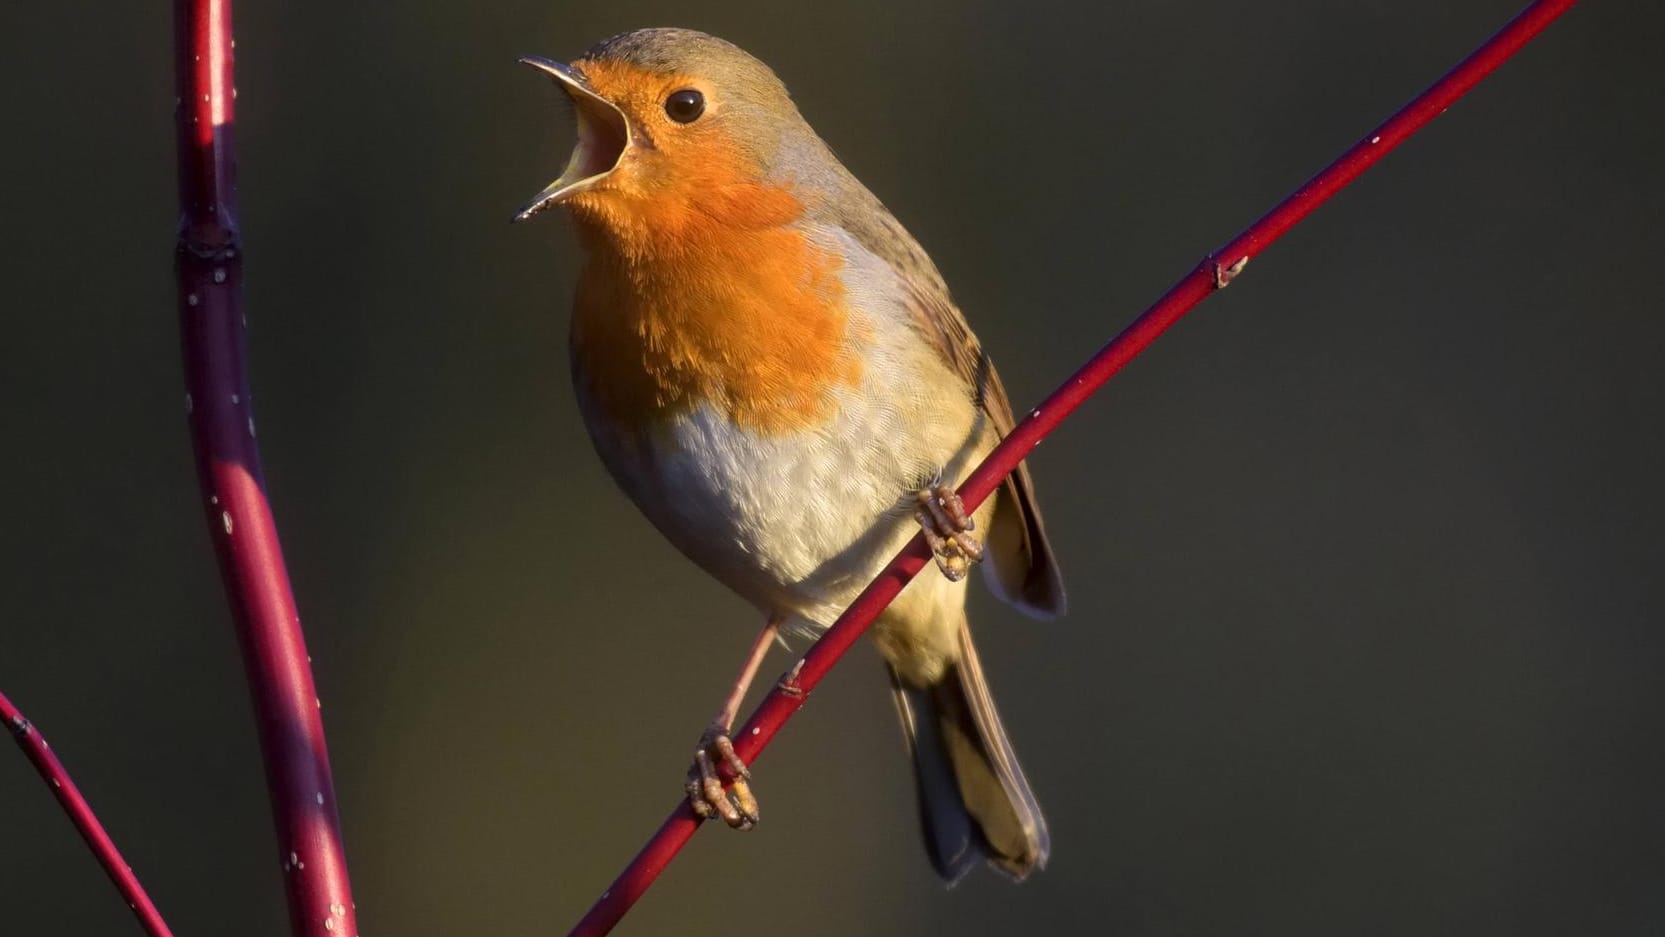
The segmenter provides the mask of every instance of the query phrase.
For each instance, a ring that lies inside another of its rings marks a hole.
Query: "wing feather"
[[[846,230],[871,252],[886,262],[906,285],[913,326],[956,375],[961,377],[1001,439],[1016,425],[1008,397],[993,364],[952,299],[941,274],[918,243],[871,192],[846,175],[844,197],[828,202],[822,210],[835,206],[828,219]],[[1061,575],[1047,536],[1027,465],[1022,463],[1001,488],[992,531],[988,533],[993,561],[985,565],[989,583],[1001,597],[1038,618],[1063,614],[1067,603]]]

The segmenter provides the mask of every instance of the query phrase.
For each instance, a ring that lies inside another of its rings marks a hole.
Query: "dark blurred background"
[[[900,736],[874,651],[860,646],[759,766],[765,823],[749,836],[705,831],[623,926],[624,935],[787,929],[797,934],[1653,934],[1665,929],[1665,583],[1665,322],[1659,297],[1665,228],[1659,5],[1586,3],[1166,337],[1039,450],[1033,462],[1074,601],[1066,621],[1037,625],[978,594],[974,613],[998,698],[1055,831],[1052,868],[1020,888],[983,873],[945,892],[923,859]],[[571,59],[597,38],[640,25],[693,25],[733,39],[776,67],[818,130],[930,249],[1024,408],[1185,271],[1494,31],[1521,0],[1063,3],[566,3],[239,4],[237,14],[242,218],[259,436],[324,701],[363,932],[368,935],[562,935],[676,800],[688,754],[757,624],[751,611],[674,554],[610,485],[583,435],[567,385],[565,334],[577,252],[562,218],[511,227],[509,214],[557,173],[573,136],[556,89],[513,60],[526,52]],[[171,25],[164,3],[18,5],[4,30],[3,262],[0,685],[43,728],[180,934],[286,934],[278,868],[248,704],[189,461],[174,317]],[[76,935],[135,933],[126,911],[20,754],[0,750],[0,931]]]

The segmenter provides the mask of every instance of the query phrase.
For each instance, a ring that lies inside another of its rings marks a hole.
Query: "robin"
[[[1066,599],[1026,468],[1021,468],[971,517],[951,488],[1014,425],[1006,392],[930,258],[883,204],[846,169],[800,114],[781,81],[761,62],[727,41],[686,29],[646,29],[607,38],[569,66],[534,56],[521,60],[551,76],[575,105],[578,141],[564,172],[517,215],[519,221],[555,204],[568,208],[585,256],[575,295],[570,340],[574,388],[591,440],[614,479],[656,527],[692,561],[757,607],[766,619],[738,679],[699,745],[686,785],[694,812],[746,830],[758,821],[758,805],[729,736],[736,711],[768,647],[786,629],[813,632],[826,628],[921,526],[943,574],[917,578],[875,623],[872,633],[887,665],[913,760],[927,848],[936,871],[952,883],[983,858],[1018,880],[1044,865],[1050,848],[1047,826],[1001,725],[964,614],[967,569],[984,557],[985,582],[999,597],[1037,618],[1062,614]],[[725,791],[719,764],[736,779]]]

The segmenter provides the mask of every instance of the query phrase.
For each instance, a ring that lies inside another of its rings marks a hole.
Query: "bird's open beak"
[[[631,141],[628,121],[620,109],[590,89],[584,76],[569,66],[540,57],[526,56],[518,60],[550,75],[572,100],[576,113],[578,141],[563,172],[514,216],[514,221],[522,221],[541,211],[597,184],[615,169]]]

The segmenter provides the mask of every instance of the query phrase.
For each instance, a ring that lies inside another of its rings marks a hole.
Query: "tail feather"
[[[915,769],[916,787],[927,850],[937,872],[952,885],[983,859],[1019,881],[1046,863],[1050,845],[1045,820],[1023,774],[993,704],[969,631],[962,620],[960,635],[960,659],[931,687],[915,687],[904,682],[892,667],[890,673]]]
[[[977,835],[973,820],[962,802],[953,768],[947,757],[938,722],[928,691],[904,685],[892,667],[890,672],[898,706],[914,766],[918,806],[928,858],[939,875],[952,886],[982,859],[982,851],[974,846]]]

